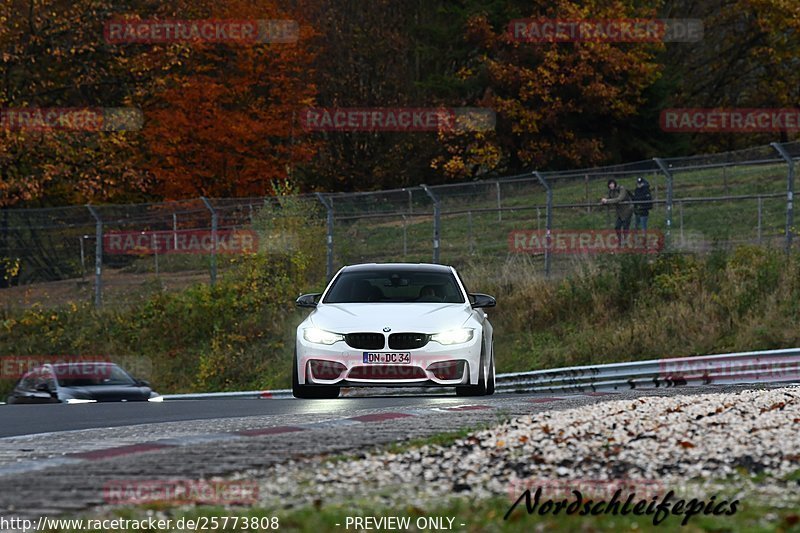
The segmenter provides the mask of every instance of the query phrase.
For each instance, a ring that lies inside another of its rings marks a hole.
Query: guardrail
[[[800,347],[789,349],[732,353],[723,354],[574,367],[537,371],[497,375],[497,390],[504,392],[595,392],[637,389],[649,389],[716,384],[722,385],[731,384],[800,382]]]
[[[757,351],[620,363],[581,366],[525,372],[497,374],[496,379],[496,392],[570,393],[603,392],[636,389],[653,389],[683,386],[800,382],[800,348]],[[291,398],[291,389],[280,390],[165,395],[165,400],[218,399],[233,398]],[[418,394],[426,392],[441,392],[447,390],[443,388],[417,388],[396,390],[402,394]]]

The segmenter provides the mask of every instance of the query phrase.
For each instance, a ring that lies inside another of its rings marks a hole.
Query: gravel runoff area
[[[776,507],[797,505],[800,492],[800,386],[666,397],[653,396],[597,403],[564,410],[553,410],[520,417],[483,431],[477,431],[451,445],[426,445],[399,453],[373,452],[339,460],[326,457],[293,460],[244,474],[250,479],[261,479],[261,505],[274,508],[311,503],[337,504],[359,499],[367,505],[387,505],[403,501],[423,509],[452,497],[483,498],[506,495],[512,501],[528,487],[533,493],[538,485],[567,498],[573,488],[605,493],[607,499],[623,483],[631,490],[662,493],[673,489],[677,497],[709,496],[720,489]]]

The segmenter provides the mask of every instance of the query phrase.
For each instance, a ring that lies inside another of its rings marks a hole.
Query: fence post
[[[334,214],[332,201],[326,196],[319,192],[314,194],[326,209],[326,254],[327,258],[326,263],[326,272],[327,280],[330,281],[333,275],[333,264],[334,242],[334,238],[333,234],[334,230]]]
[[[665,176],[667,185],[666,192],[666,220],[665,243],[665,249],[669,249],[671,245],[672,212],[673,206],[673,176],[668,167],[661,158],[653,158],[653,160],[658,166],[661,171]]]
[[[590,180],[589,179],[589,175],[585,174],[584,178],[585,188],[585,192],[586,210],[587,214],[591,214],[591,203],[589,185]]]
[[[762,243],[762,228],[763,204],[762,197],[758,195],[758,227],[757,225],[758,244],[761,245]]]
[[[498,214],[498,221],[502,221],[502,213],[501,208],[502,210],[501,199],[501,187],[500,182],[499,180],[495,182],[496,186],[496,194]]]
[[[472,225],[473,227],[472,220],[472,212],[470,209],[468,212],[468,245],[469,253],[472,254],[474,250],[473,249],[473,242]]]
[[[427,185],[423,184],[421,186],[428,196],[430,197],[434,204],[434,222],[433,245],[433,263],[438,264],[440,259],[440,203],[438,198],[430,189]]]
[[[552,189],[546,179],[538,171],[534,171],[533,174],[539,181],[546,190],[546,220],[545,225],[546,229],[545,248],[545,275],[549,278],[551,271],[551,255],[550,251],[552,246],[551,240],[552,218],[552,212],[553,202]]]
[[[725,196],[729,196],[729,188],[727,172],[727,165],[723,165],[722,169],[723,171],[724,188],[724,192]]]
[[[658,202],[659,199],[658,186],[656,179],[658,175],[658,171],[653,171],[652,177],[651,178],[651,182],[653,185],[653,198],[654,202]],[[654,209],[656,207],[655,203],[654,205]]]
[[[786,162],[788,167],[787,174],[787,196],[786,219],[785,240],[786,238],[786,253],[790,253],[792,245],[793,233],[793,201],[794,179],[794,161],[790,154],[785,150],[782,144],[774,142],[770,144],[780,155]]]
[[[86,273],[85,262],[85,254],[84,239],[88,236],[84,235],[79,238],[80,248],[80,256],[82,272],[81,278],[84,282]]]
[[[102,307],[102,269],[103,247],[103,223],[99,214],[93,206],[87,204],[87,208],[96,221],[96,228],[95,267],[95,297],[94,299],[95,307]]]
[[[155,273],[158,278],[159,272],[158,249],[158,243],[156,235],[156,232],[151,232],[151,245],[154,251],[154,259]]]
[[[407,218],[405,214],[401,215],[403,222],[403,257],[405,261],[405,259],[407,255]]]
[[[216,282],[217,274],[217,235],[218,217],[216,212],[211,204],[206,197],[201,197],[201,199],[211,214],[211,224],[213,249],[212,250],[210,262],[211,274],[211,285],[214,286]]]
[[[173,212],[172,216],[173,222],[173,249],[177,251],[178,246],[177,243],[177,214]]]

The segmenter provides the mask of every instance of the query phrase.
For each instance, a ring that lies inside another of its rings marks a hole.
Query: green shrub
[[[269,243],[257,254],[235,258],[213,287],[200,283],[178,293],[158,293],[145,299],[141,305],[123,309],[95,309],[89,305],[71,305],[56,309],[33,308],[23,311],[2,311],[0,318],[0,355],[97,356],[116,358],[142,357],[149,361],[152,369],[150,378],[154,386],[161,392],[187,392],[201,390],[231,390],[285,386],[289,377],[293,329],[301,317],[292,304],[300,291],[320,282],[320,247],[309,244],[318,242],[320,229],[293,199],[277,208],[263,211],[256,221],[262,244]],[[284,240],[278,246],[267,238],[273,234],[293,235],[292,241]],[[8,391],[13,383],[6,379],[0,385],[0,394]]]
[[[470,290],[492,294],[498,298],[498,307],[488,311],[495,328],[497,364],[499,372],[734,351],[800,346],[800,256],[744,246],[731,252],[715,251],[708,255],[614,256],[586,262],[574,274],[560,279],[544,280],[527,261],[513,258],[499,268],[483,262],[463,266],[460,270]],[[162,392],[214,391],[288,387],[295,329],[304,313],[294,309],[293,300],[302,292],[321,289],[324,282],[324,249],[317,245],[324,229],[304,218],[305,207],[299,203],[266,212],[256,222],[260,234],[274,236],[256,255],[237,258],[213,287],[201,283],[179,293],[158,293],[134,308],[96,310],[89,305],[71,305],[56,309],[36,307],[20,312],[0,311],[0,355],[79,355],[142,356],[152,361],[151,382]],[[6,392],[12,383],[4,382],[0,393]]]
[[[766,349],[800,345],[800,329],[797,325],[800,314],[800,257],[753,247],[741,247],[731,252],[717,250],[704,256],[681,254],[664,254],[657,257],[625,256],[599,258],[586,264],[566,278],[548,281],[535,274],[520,275],[502,269],[494,275],[484,265],[473,265],[462,269],[469,285],[476,290],[498,294],[498,307],[489,313],[496,330],[496,353],[500,371],[516,371],[540,368],[713,353],[717,352]],[[513,291],[506,290],[512,278]]]

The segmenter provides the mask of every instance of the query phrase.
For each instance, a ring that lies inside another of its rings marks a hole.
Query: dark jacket
[[[639,216],[649,216],[649,211],[652,207],[652,196],[650,190],[650,184],[645,179],[642,186],[637,186],[634,191],[633,196],[634,206],[633,206],[635,214]]]
[[[615,205],[617,217],[622,220],[629,219],[633,213],[633,207],[630,200],[628,191],[621,185],[617,185],[617,189],[609,191],[607,199],[607,204]]]

